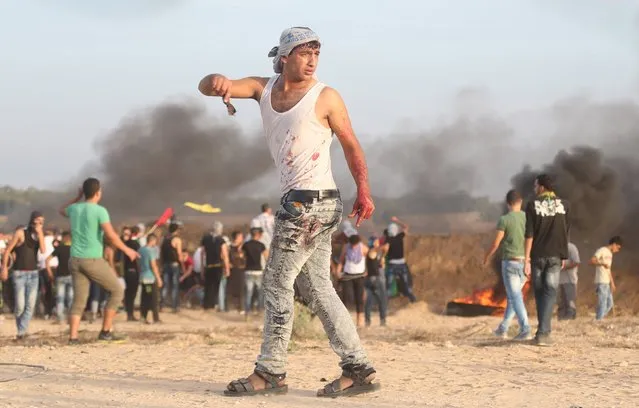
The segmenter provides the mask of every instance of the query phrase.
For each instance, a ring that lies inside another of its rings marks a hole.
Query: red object
[[[154,225],[159,226],[166,223],[166,221],[170,219],[173,215],[173,209],[169,207],[170,208],[166,208],[162,215],[161,215]]]

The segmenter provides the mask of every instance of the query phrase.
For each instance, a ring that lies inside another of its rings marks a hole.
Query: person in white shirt
[[[595,276],[596,292],[598,297],[598,301],[596,309],[596,320],[602,320],[612,309],[614,305],[613,294],[616,290],[614,279],[611,270],[613,255],[621,250],[622,244],[622,239],[618,236],[614,236],[609,241],[608,245],[598,249],[590,260],[590,264],[595,266]]]
[[[262,228],[262,235],[260,241],[265,245],[267,249],[269,248],[273,237],[275,222],[275,218],[269,204],[266,203],[261,205],[261,213],[252,219],[250,226],[251,229],[258,228]],[[250,234],[247,234],[247,240],[251,239],[250,238]]]

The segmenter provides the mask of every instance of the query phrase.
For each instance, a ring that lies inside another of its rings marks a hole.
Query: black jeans
[[[139,272],[135,269],[130,269],[125,272],[125,279],[126,285],[124,302],[126,311],[129,318],[132,318],[134,314],[134,306],[139,284]]]
[[[562,261],[559,257],[544,257],[542,258],[536,258],[532,259],[531,266],[532,281],[534,286],[534,290],[538,319],[538,323],[537,336],[548,336],[551,332],[551,323],[553,311],[556,300]]]
[[[218,302],[218,295],[220,283],[223,275],[222,267],[207,267],[205,271],[204,281],[204,294],[203,309],[213,309]]]
[[[159,321],[159,289],[156,282],[151,284],[142,284],[142,289],[140,303],[141,318],[145,320],[147,319],[148,312],[152,311],[154,323]]]
[[[362,313],[364,308],[364,288],[365,278],[363,276],[355,278],[347,279],[341,281],[343,298],[344,296],[343,303],[347,297],[347,292],[352,293],[354,303],[357,315],[358,314]]]

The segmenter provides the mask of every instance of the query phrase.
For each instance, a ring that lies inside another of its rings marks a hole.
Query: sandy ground
[[[639,318],[619,317],[597,324],[588,316],[575,321],[554,323],[555,346],[544,348],[492,338],[491,331],[500,320],[492,317],[468,318],[449,317],[432,314],[424,303],[418,303],[393,314],[386,329],[374,326],[361,331],[362,340],[376,366],[382,390],[377,393],[345,399],[321,400],[314,396],[315,390],[324,385],[321,379],[330,379],[339,374],[338,361],[321,334],[312,339],[293,341],[289,358],[289,394],[285,396],[230,398],[221,395],[226,383],[250,371],[259,346],[261,320],[257,316],[247,323],[235,312],[225,314],[184,311],[179,314],[163,313],[164,324],[151,326],[124,322],[119,315],[117,329],[130,334],[129,342],[122,344],[102,344],[95,341],[99,324],[83,324],[83,345],[74,347],[66,346],[66,328],[46,321],[32,321],[32,337],[20,346],[12,341],[15,330],[13,319],[7,318],[0,326],[0,407],[256,407],[265,408],[294,407],[543,407],[639,407]],[[39,368],[10,365],[15,363],[45,366],[44,372]]]

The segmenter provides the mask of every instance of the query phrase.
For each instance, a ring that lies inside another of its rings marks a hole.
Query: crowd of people
[[[501,262],[501,272],[507,297],[507,306],[502,321],[493,334],[506,339],[511,321],[516,315],[520,329],[514,340],[529,340],[533,338],[522,291],[527,281],[532,282],[537,312],[538,325],[534,340],[540,346],[551,345],[551,324],[554,308],[558,302],[558,318],[562,320],[575,319],[577,315],[576,299],[577,293],[578,269],[581,264],[578,247],[570,240],[571,215],[569,203],[555,194],[551,178],[545,174],[539,174],[534,181],[535,198],[529,202],[522,212],[523,199],[519,191],[511,190],[506,194],[507,213],[499,218],[494,241],[484,256],[484,265],[489,264],[491,258],[500,248]],[[606,245],[599,248],[589,260],[589,264],[595,267],[595,284],[598,299],[595,316],[596,320],[602,320],[613,308],[613,294],[616,290],[614,278],[611,270],[613,255],[622,249],[622,238],[614,235]]]
[[[263,204],[259,215],[252,219],[246,234],[239,229],[226,234],[222,223],[217,220],[196,245],[185,241],[183,224],[173,218],[168,224],[165,233],[145,233],[145,224],[121,227],[118,237],[125,247],[136,253],[136,257],[127,256],[126,250],[105,242],[101,256],[117,279],[123,293],[123,301],[117,305],[118,310],[126,313],[128,322],[141,321],[148,324],[160,323],[160,313],[167,307],[176,313],[183,307],[225,312],[234,309],[248,320],[251,314],[257,314],[264,308],[263,271],[273,236],[275,220],[269,204]],[[71,265],[71,248],[73,237],[70,231],[45,228],[44,215],[33,211],[26,226],[18,226],[12,234],[1,237],[0,255],[3,263],[0,313],[9,309],[16,315],[17,340],[26,337],[30,319],[36,317],[59,323],[67,322],[75,297]],[[335,287],[344,302],[355,307],[357,327],[370,326],[372,312],[377,308],[381,325],[385,325],[388,312],[388,298],[397,294],[405,296],[412,302],[417,301],[412,289],[412,279],[404,255],[404,239],[410,228],[394,216],[390,225],[379,237],[374,235],[364,240],[348,220],[333,237],[333,252],[331,271]],[[83,319],[91,323],[103,316],[112,293],[97,281],[91,281],[86,284],[87,299],[81,314]]]

